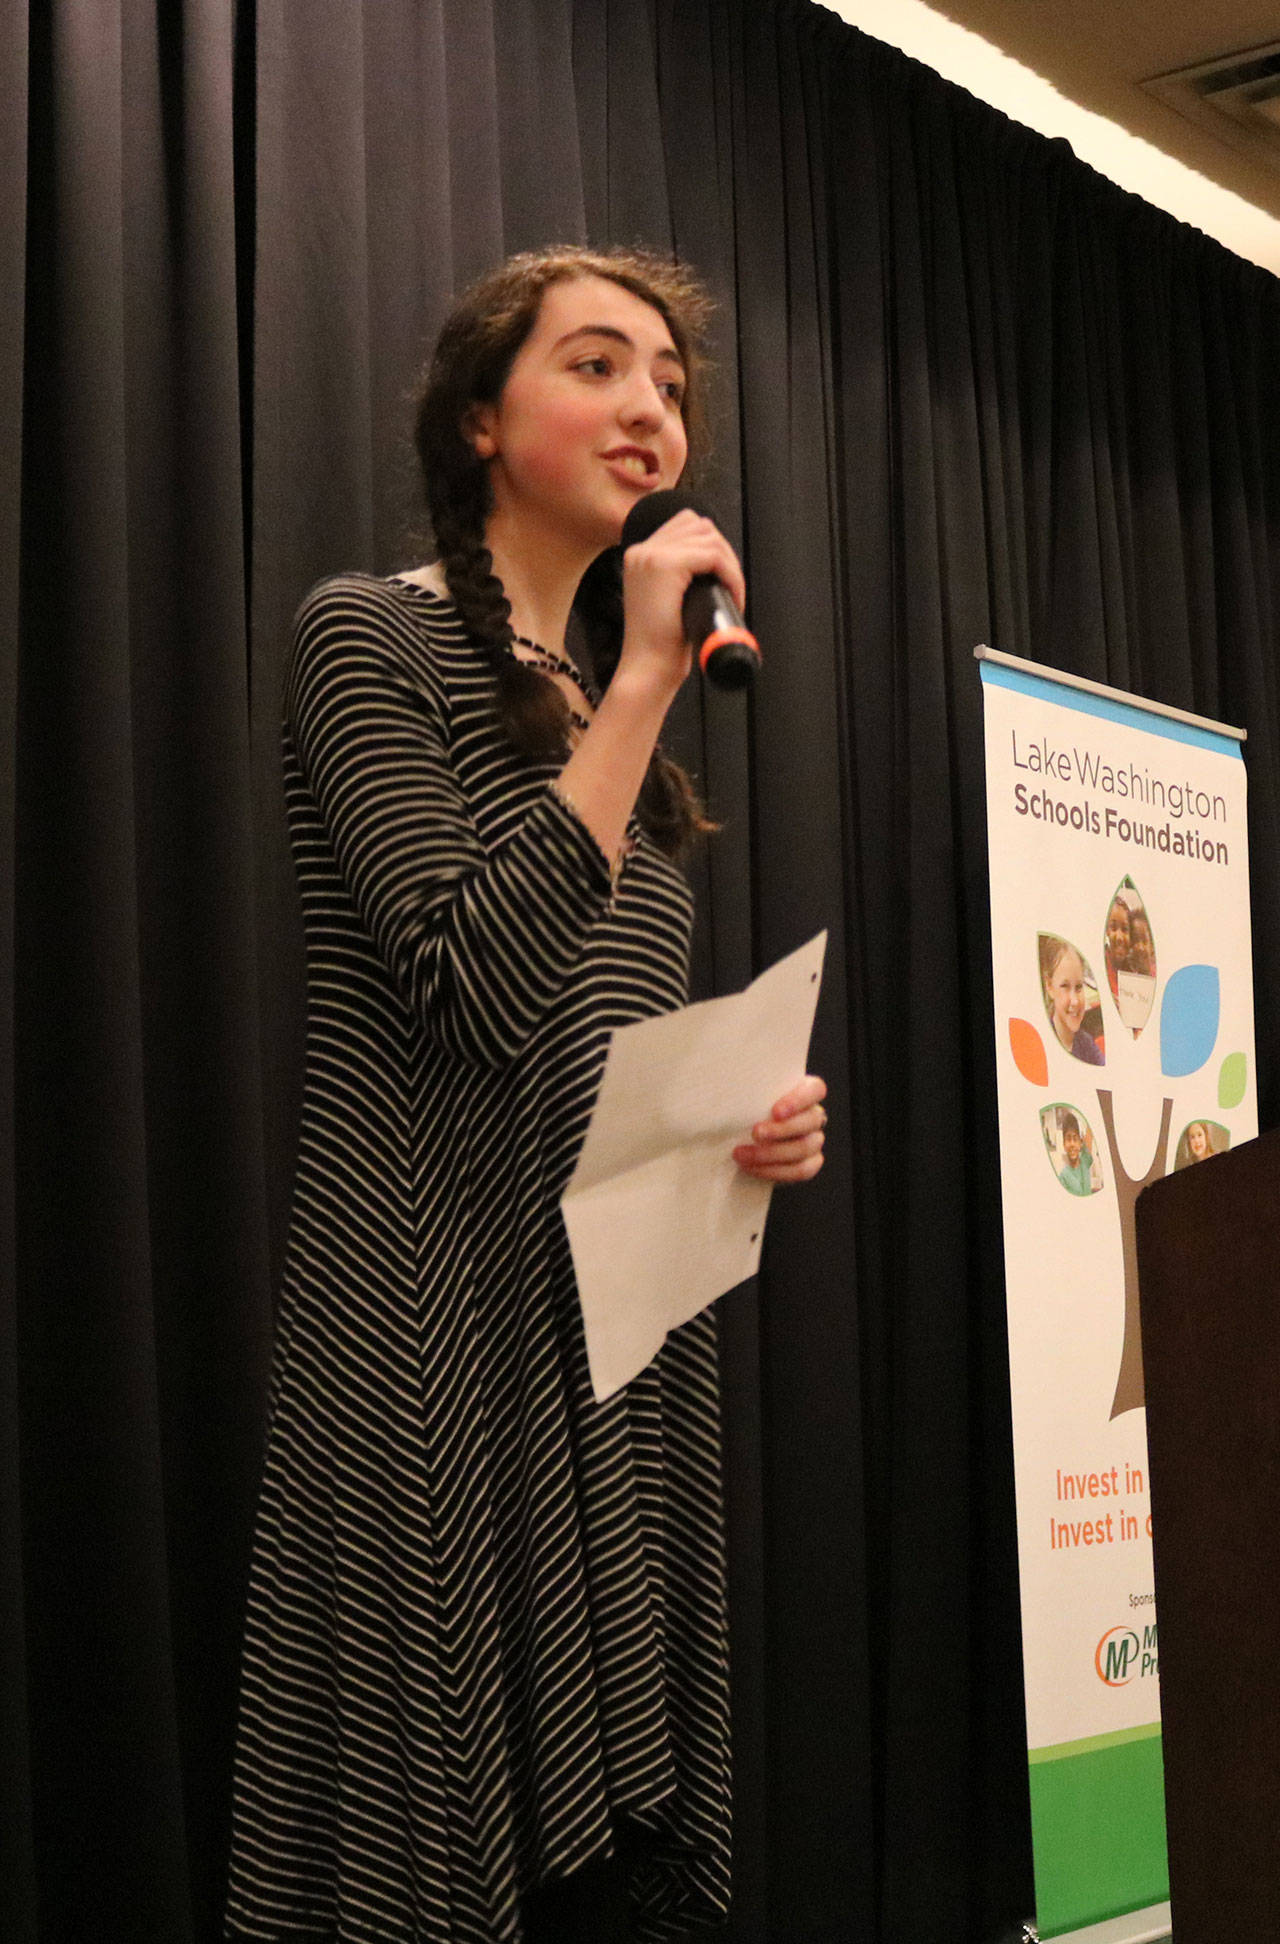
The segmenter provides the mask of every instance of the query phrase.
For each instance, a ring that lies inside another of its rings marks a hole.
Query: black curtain
[[[761,1284],[724,1305],[738,1848],[733,1944],[984,1944],[1031,1910],[1001,1267],[976,644],[978,640],[1247,726],[1256,962],[1274,962],[1277,892],[1280,285],[1093,175],[1070,156],[809,4],[740,0],[261,0],[231,12],[216,0],[46,0],[0,24],[0,199],[0,587],[6,643],[0,695],[6,1104],[0,1159],[0,1934],[16,1943],[212,1941],[218,1931],[239,1621],[296,1101],[301,961],[278,778],[279,689],[292,609],[311,580],[346,566],[385,570],[415,555],[405,393],[454,289],[506,251],[562,238],[672,246],[699,266],[719,298],[715,504],[743,552],[766,669],[752,701],[682,696],[671,731],[726,826],[699,866],[698,990],[728,989],[823,925],[831,935],[814,1059],[833,1087],[830,1163],[814,1189],[776,1198]],[[1258,1061],[1263,1125],[1280,1118],[1277,1028],[1259,976]]]
[[[23,485],[14,570],[5,577],[7,848],[13,873],[12,1164],[6,1169],[5,1420],[3,1934],[11,1939],[210,1936],[219,1897],[237,1622],[270,1321],[249,813],[229,17],[217,0],[195,0],[178,11],[56,2],[29,10],[26,44],[6,38],[6,102],[25,103],[2,191],[19,245],[3,301],[25,301],[6,337],[7,442],[3,473]]]

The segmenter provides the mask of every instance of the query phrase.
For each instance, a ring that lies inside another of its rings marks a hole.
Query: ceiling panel
[[[1243,118],[1206,107],[1197,90],[1151,89],[1143,84],[1232,55],[1280,43],[1280,0],[1200,0],[1070,0],[1070,4],[1041,4],[1039,0],[929,0],[938,12],[975,32],[1053,84],[1070,99],[1105,116],[1274,215],[1280,218],[1280,145],[1274,138],[1274,110]]]

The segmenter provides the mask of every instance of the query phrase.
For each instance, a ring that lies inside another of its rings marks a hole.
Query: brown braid
[[[511,651],[512,635],[509,604],[480,531],[453,530],[452,510],[444,519],[433,521],[447,586],[471,639],[486,651],[495,675],[495,703],[504,734],[519,753],[531,761],[562,761],[569,745],[570,717],[568,704],[558,685],[517,659]]]
[[[543,293],[551,283],[579,276],[602,276],[630,290],[659,311],[669,328],[685,369],[686,389],[682,405],[691,452],[705,443],[699,383],[706,366],[698,348],[711,305],[702,287],[670,261],[642,251],[597,252],[565,246],[511,258],[467,291],[448,318],[416,395],[415,440],[423,475],[428,515],[447,586],[471,639],[486,652],[494,670],[496,711],[507,739],[521,755],[535,762],[563,762],[570,744],[570,709],[558,685],[513,656],[510,607],[483,536],[492,505],[487,468],[463,430],[476,405],[497,403],[513,361],[536,320]],[[699,832],[713,829],[685,772],[655,748],[637,802],[637,816],[654,842],[670,856],[684,855]],[[575,604],[575,614],[586,635],[598,687],[606,687],[621,654],[623,617],[620,553],[612,548],[587,570]]]

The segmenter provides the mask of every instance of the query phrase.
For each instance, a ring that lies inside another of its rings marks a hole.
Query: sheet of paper
[[[577,1276],[594,1394],[602,1403],[646,1367],[671,1330],[757,1270],[772,1187],[740,1172],[731,1150],[804,1073],[825,952],[825,931],[758,977],[745,991],[618,1029],[613,1034],[596,1107],[562,1206]]]

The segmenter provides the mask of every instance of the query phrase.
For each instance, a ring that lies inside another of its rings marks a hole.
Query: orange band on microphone
[[[756,638],[744,627],[729,627],[712,632],[706,637],[699,652],[699,668],[705,673],[710,658],[719,647],[731,644],[745,645],[759,657],[760,651]]]

